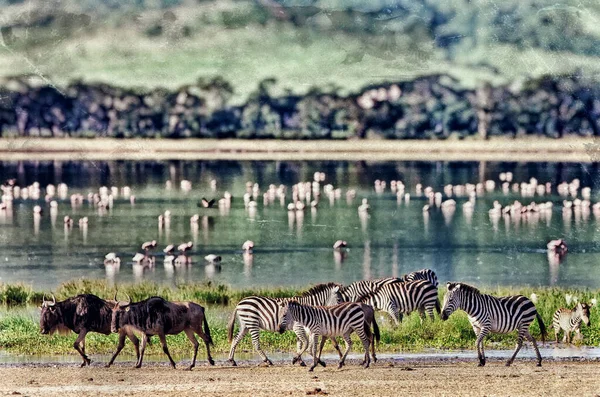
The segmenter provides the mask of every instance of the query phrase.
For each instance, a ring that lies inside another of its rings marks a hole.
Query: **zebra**
[[[575,331],[576,335],[580,337],[580,326],[583,321],[588,326],[590,326],[590,304],[579,302],[573,310],[561,308],[556,311],[553,316],[553,325],[556,343],[558,343],[558,336],[562,328],[563,332],[564,330],[563,342],[571,343],[571,332]]]
[[[278,326],[282,333],[296,322],[309,329],[312,340],[312,346],[313,364],[308,371],[313,371],[319,362],[322,350],[327,337],[343,336],[346,348],[338,364],[338,370],[345,364],[345,360],[352,345],[350,334],[355,331],[360,338],[365,350],[365,355],[362,365],[368,368],[370,364],[369,348],[371,337],[371,332],[365,320],[365,315],[361,304],[353,302],[347,302],[328,307],[305,305],[290,299],[290,301],[280,303],[281,310],[285,313]],[[317,349],[320,336],[322,341]]]
[[[366,295],[375,291],[380,287],[374,281],[370,280],[359,280],[341,288],[340,289],[340,294],[342,301],[347,302],[358,302],[362,296]]]
[[[412,272],[403,276],[401,280],[405,282],[409,281],[422,280],[427,280],[431,283],[437,288],[438,286],[438,279],[436,274],[433,270],[425,268],[418,271]]]
[[[234,359],[235,349],[246,333],[250,333],[254,349],[259,353],[265,364],[274,365],[265,354],[260,347],[259,339],[260,329],[275,332],[279,330],[278,323],[283,314],[278,303],[283,303],[293,299],[303,304],[322,305],[334,305],[341,301],[339,293],[340,285],[335,283],[328,283],[326,284],[320,284],[303,293],[301,296],[292,298],[273,298],[257,296],[252,296],[244,298],[239,302],[234,310],[228,323],[228,339],[231,344],[229,356],[229,361],[233,366],[237,365]],[[234,328],[236,317],[240,324],[240,329],[234,339],[233,334]],[[298,327],[295,330],[296,334],[305,332]]]
[[[370,305],[361,303],[361,306],[365,315],[366,327],[373,326],[373,330],[371,333],[370,343],[371,349],[371,355],[373,362],[377,362],[377,359],[375,351],[375,340],[378,344],[380,340],[380,333],[378,325],[375,318],[375,309]],[[296,332],[298,339],[297,355],[293,358],[292,365],[299,361],[302,367],[306,365],[301,358],[301,352],[307,350],[312,351],[310,341],[310,330],[304,327],[306,332]],[[340,349],[336,337],[330,337],[330,339],[341,360],[343,354]],[[319,360],[319,364],[325,367],[325,363]],[[309,346],[305,347],[307,343]]]
[[[456,310],[464,310],[468,315],[469,320],[476,335],[476,344],[480,366],[484,366],[486,362],[483,340],[490,332],[507,333],[518,329],[518,337],[515,351],[506,363],[506,367],[511,365],[522,346],[524,337],[532,342],[537,358],[537,366],[541,366],[542,359],[535,340],[528,330],[531,323],[537,318],[541,333],[543,343],[546,336],[546,329],[542,319],[531,300],[521,295],[499,297],[483,294],[476,288],[466,284],[448,282],[447,287],[447,292],[444,298],[444,302],[441,317],[445,321]]]
[[[438,299],[437,288],[427,280],[420,280],[411,282],[400,282],[387,284],[376,290],[361,298],[360,302],[371,305],[377,310],[387,311],[390,315],[397,327],[402,320],[403,314],[409,314],[415,310],[419,310],[422,316],[427,312],[432,320],[434,318],[433,311],[440,313],[440,307]]]

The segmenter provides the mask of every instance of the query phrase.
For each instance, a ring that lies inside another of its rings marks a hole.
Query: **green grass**
[[[422,322],[419,316],[415,313],[405,317],[400,327],[394,327],[386,313],[377,313],[377,319],[381,329],[381,341],[377,349],[382,352],[394,352],[427,348],[454,349],[473,349],[475,337],[465,313],[457,312],[446,321],[441,321],[437,315],[434,321],[428,320]],[[153,295],[160,295],[171,300],[192,300],[207,306],[207,317],[215,345],[212,350],[217,353],[226,353],[229,349],[226,325],[236,302],[247,295],[292,296],[298,294],[301,289],[247,290],[233,290],[221,285],[200,284],[180,286],[176,290],[150,283],[123,286],[120,291],[128,293],[134,301]],[[0,312],[0,348],[16,354],[77,354],[72,347],[76,334],[46,336],[39,333],[38,312],[12,306]],[[483,289],[484,292],[499,296],[517,294],[529,296],[534,292],[538,295],[537,308],[548,328],[551,324],[552,315],[557,308],[566,307],[565,294],[577,296],[580,301],[590,301],[600,295],[600,291],[567,289],[563,288],[509,288]],[[80,280],[63,284],[55,293],[58,299],[84,292],[93,293],[106,298],[114,296],[114,290],[101,281]],[[265,350],[290,352],[295,349],[295,336],[290,331],[284,334],[261,332],[261,342]],[[87,351],[97,354],[111,354],[117,342],[116,335],[106,336],[92,333],[87,336]],[[582,326],[583,341],[585,345],[600,346],[600,314],[594,306],[591,311],[591,327]],[[186,356],[190,354],[191,346],[185,335],[168,336],[169,349],[176,355]],[[516,333],[506,335],[494,334],[487,338],[486,348],[512,348],[516,340]],[[2,290],[16,290],[27,291],[32,296],[39,297],[40,293],[22,285],[16,286],[4,286]],[[147,352],[151,355],[162,355],[160,344],[155,341]],[[238,351],[253,351],[249,336],[239,346]],[[540,340],[539,324],[535,320],[531,327],[532,335]],[[132,345],[128,342],[124,354],[134,355]],[[354,351],[361,351],[360,343],[355,338]],[[554,339],[553,330],[549,328],[548,339]],[[443,299],[444,288],[439,293]],[[26,301],[33,304],[33,297]],[[328,343],[326,349],[333,350]],[[18,292],[16,296],[24,295]]]

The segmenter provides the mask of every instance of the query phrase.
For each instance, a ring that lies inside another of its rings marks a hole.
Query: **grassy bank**
[[[600,144],[592,138],[570,138],[555,139],[532,137],[513,139],[499,137],[485,140],[473,138],[461,140],[395,140],[349,140],[345,141],[329,140],[325,145],[323,141],[218,139],[194,139],[178,140],[156,139],[135,139],[125,140],[104,138],[90,139],[51,139],[17,138],[0,139],[0,157],[7,161],[27,160],[34,157],[38,160],[109,160],[113,159],[150,160],[180,159],[185,160],[217,160],[221,159],[256,160],[317,160],[426,161],[514,161],[587,162],[598,161],[600,154]]]
[[[72,347],[75,338],[75,334],[46,336],[39,333],[39,315],[37,310],[14,306],[16,303],[38,304],[42,293],[22,285],[3,285],[0,296],[4,305],[9,304],[0,316],[0,348],[15,354],[76,354]],[[256,294],[281,297],[297,295],[301,290],[295,288],[268,290],[233,290],[225,286],[208,284],[186,285],[173,289],[150,283],[121,286],[119,291],[130,295],[134,301],[154,295],[160,295],[170,300],[192,300],[207,306],[207,316],[215,345],[214,352],[224,353],[229,350],[226,325],[236,302],[245,296]],[[401,327],[393,328],[387,314],[381,313],[377,317],[381,328],[381,342],[377,351],[394,352],[404,350],[416,350],[424,348],[473,348],[475,337],[465,314],[461,312],[452,315],[446,323],[437,318],[433,321],[422,322],[416,313],[405,318]],[[536,305],[548,328],[551,324],[552,313],[558,308],[566,306],[565,294],[575,295],[581,301],[588,301],[600,295],[600,291],[566,289],[562,288],[495,288],[482,291],[496,295],[522,294],[528,296],[535,292],[539,298]],[[101,281],[84,281],[66,282],[54,292],[58,300],[81,293],[93,293],[106,298],[114,296],[115,290]],[[295,347],[295,336],[289,332],[283,335],[263,331],[261,340],[266,351],[292,351]],[[116,335],[105,336],[96,334],[88,334],[87,350],[96,354],[110,354],[117,343]],[[596,308],[591,309],[591,327],[582,327],[585,345],[600,345],[600,316]],[[189,355],[191,346],[185,335],[168,336],[170,350],[177,355]],[[492,335],[487,342],[488,348],[512,348],[517,337],[514,333],[507,335]],[[245,338],[238,351],[253,351],[249,338]],[[163,354],[158,343],[153,343],[147,354],[158,355]],[[535,321],[530,329],[536,338],[540,337],[539,325]],[[124,354],[133,355],[133,348],[128,345]],[[443,299],[444,288],[440,288],[439,296]],[[553,331],[549,329],[549,339],[553,339]],[[358,342],[354,349],[360,349]]]

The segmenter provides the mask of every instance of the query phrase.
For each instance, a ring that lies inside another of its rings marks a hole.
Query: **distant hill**
[[[484,0],[408,0],[359,2],[352,0],[309,1],[305,0],[239,0],[64,0],[0,0],[0,76],[33,74],[50,84],[65,85],[76,79],[126,86],[174,88],[195,82],[198,78],[220,76],[230,82],[234,90],[234,101],[243,102],[262,80],[273,77],[279,82],[274,89],[285,95],[287,89],[301,95],[314,87],[348,94],[367,84],[405,80],[436,73],[448,73],[469,88],[488,82],[497,85],[547,75],[576,73],[597,79],[600,74],[600,3],[594,0],[507,0],[499,2]]]

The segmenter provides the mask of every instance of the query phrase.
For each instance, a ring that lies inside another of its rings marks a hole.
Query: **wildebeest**
[[[52,301],[43,301],[41,309],[40,322],[40,333],[49,334],[56,332],[66,333],[70,330],[79,335],[73,345],[83,359],[82,367],[91,363],[85,352],[85,338],[88,332],[95,332],[107,335],[111,333],[111,323],[112,309],[116,301],[106,301],[92,294],[83,294],[58,302],[52,293]],[[138,358],[139,356],[139,340],[133,333],[123,330],[119,336],[119,343],[124,344],[126,335],[133,342]],[[111,365],[115,357],[106,365]]]
[[[203,307],[193,302],[169,302],[160,297],[152,297],[132,304],[130,298],[125,302],[119,302],[113,307],[111,326],[113,332],[124,330],[128,332],[137,330],[143,333],[140,353],[135,367],[140,368],[142,364],[145,348],[150,336],[158,335],[164,352],[168,357],[173,368],[177,367],[168,350],[166,339],[166,335],[176,335],[184,331],[194,346],[194,353],[191,365],[188,369],[192,369],[195,365],[199,344],[194,334],[198,334],[203,340],[206,346],[209,364],[215,365],[210,353],[209,345],[213,343]],[[123,347],[120,343],[112,359],[117,356]]]

